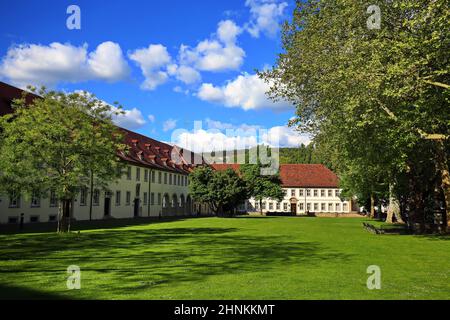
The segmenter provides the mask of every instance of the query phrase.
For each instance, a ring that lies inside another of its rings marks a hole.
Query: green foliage
[[[248,198],[247,190],[245,182],[240,178],[236,172],[231,169],[223,171],[216,171],[207,166],[203,166],[195,169],[189,176],[190,182],[189,188],[191,196],[197,201],[209,204],[215,213],[221,215],[225,212],[232,214],[234,209],[240,204]]]
[[[247,187],[247,192],[249,197],[253,197],[255,200],[260,201],[265,198],[275,199],[281,201],[284,197],[284,191],[281,186],[281,182],[280,178],[278,174],[272,175],[261,175],[262,164],[245,164],[240,166],[240,173],[242,178],[245,182]]]
[[[283,98],[295,105],[297,117],[289,123],[301,131],[311,133],[318,156],[340,175],[345,194],[366,197],[371,194],[384,197],[390,184],[406,183],[395,189],[407,197],[421,191],[411,187],[419,183],[410,183],[410,179],[430,185],[436,184],[436,177],[440,174],[436,168],[448,168],[448,164],[438,164],[436,143],[424,139],[424,133],[440,134],[448,137],[450,133],[449,90],[446,84],[450,83],[448,57],[450,45],[450,36],[448,0],[429,1],[421,0],[378,1],[382,15],[381,29],[369,30],[365,24],[370,15],[365,13],[369,4],[364,1],[352,0],[299,1],[291,22],[283,25],[283,51],[273,69],[259,74],[271,85],[270,96],[275,100]],[[424,165],[433,171],[433,175],[416,176]],[[449,142],[447,138],[445,149],[448,150]],[[448,153],[442,158],[449,159]]]
[[[124,151],[125,147],[122,143],[122,136],[111,120],[111,116],[116,112],[120,112],[120,105],[115,112],[109,106],[87,93],[67,93],[46,90],[42,88],[39,92],[40,98],[36,98],[31,105],[26,105],[24,97],[13,102],[14,113],[0,118],[0,126],[1,130],[0,139],[0,186],[8,193],[15,192],[29,194],[33,192],[40,192],[44,195],[53,190],[59,200],[66,201],[73,199],[82,187],[89,187],[91,172],[94,172],[94,185],[105,189],[109,182],[117,178],[122,165],[118,160],[116,151]]]

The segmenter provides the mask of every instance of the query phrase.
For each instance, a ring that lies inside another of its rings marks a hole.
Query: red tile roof
[[[161,170],[187,174],[194,169],[193,159],[187,159],[183,154],[191,154],[186,152],[182,148],[164,143],[134,132],[123,128],[118,127],[124,134],[124,142],[129,146],[129,150],[127,154],[117,154],[121,159],[135,165],[159,169]],[[20,98],[22,94],[22,90],[2,82],[0,82],[0,116],[7,114],[12,113],[11,103],[13,99]],[[38,98],[36,95],[31,94],[27,96],[27,102],[31,103],[33,99]],[[201,163],[206,164],[203,158]]]
[[[330,170],[325,166],[321,164],[280,164],[280,176],[283,187],[302,187],[331,188],[337,188],[339,185],[339,180],[336,174]],[[210,164],[216,170],[224,170],[231,168],[236,171],[238,171],[240,166],[239,164]]]

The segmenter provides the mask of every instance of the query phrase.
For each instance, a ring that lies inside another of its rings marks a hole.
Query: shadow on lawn
[[[311,266],[328,261],[345,261],[350,259],[351,255],[329,250],[315,242],[290,241],[289,236],[253,236],[240,234],[236,228],[167,228],[161,229],[127,230],[116,231],[112,230],[62,236],[54,234],[39,234],[30,236],[18,235],[13,238],[4,236],[0,238],[3,243],[0,252],[0,279],[11,273],[27,273],[27,277],[54,277],[64,275],[68,265],[75,264],[81,267],[82,272],[90,273],[92,278],[101,282],[103,290],[111,294],[128,294],[137,295],[162,285],[175,285],[181,282],[189,282],[202,281],[209,276],[218,275],[239,274],[249,272],[267,272],[268,277],[276,277],[276,273],[270,270],[296,265]],[[91,291],[87,296],[96,297],[99,289]],[[7,266],[11,260],[13,265]]]
[[[63,300],[68,298],[57,295],[49,293],[45,293],[41,291],[38,291],[27,288],[16,287],[5,285],[0,283],[0,300],[21,300],[25,299],[30,300]]]

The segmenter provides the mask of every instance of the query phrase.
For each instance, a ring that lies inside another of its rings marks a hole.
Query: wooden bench
[[[386,231],[381,228],[377,228],[371,224],[364,222],[363,221],[363,225],[366,230],[372,233],[377,234],[384,234],[385,232]]]

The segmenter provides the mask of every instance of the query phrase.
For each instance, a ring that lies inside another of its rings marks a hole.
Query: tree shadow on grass
[[[3,244],[0,250],[0,279],[11,274],[27,273],[28,279],[39,281],[39,277],[60,277],[65,275],[67,266],[74,264],[79,265],[83,273],[87,273],[101,283],[103,289],[97,289],[87,293],[88,297],[96,298],[99,290],[105,290],[104,295],[112,298],[116,295],[128,294],[139,297],[157,287],[204,280],[208,277],[218,275],[240,274],[254,272],[267,272],[268,276],[273,276],[285,266],[299,265],[311,267],[328,261],[343,262],[351,259],[351,255],[328,249],[317,242],[293,241],[287,236],[255,235],[245,235],[235,228],[165,228],[136,230],[130,229],[92,232],[71,236],[61,236],[54,234],[20,235],[10,238],[4,236],[0,238]]]
[[[6,285],[0,283],[0,300],[59,300],[63,300],[68,298],[56,294],[48,293],[27,288],[12,286]]]

